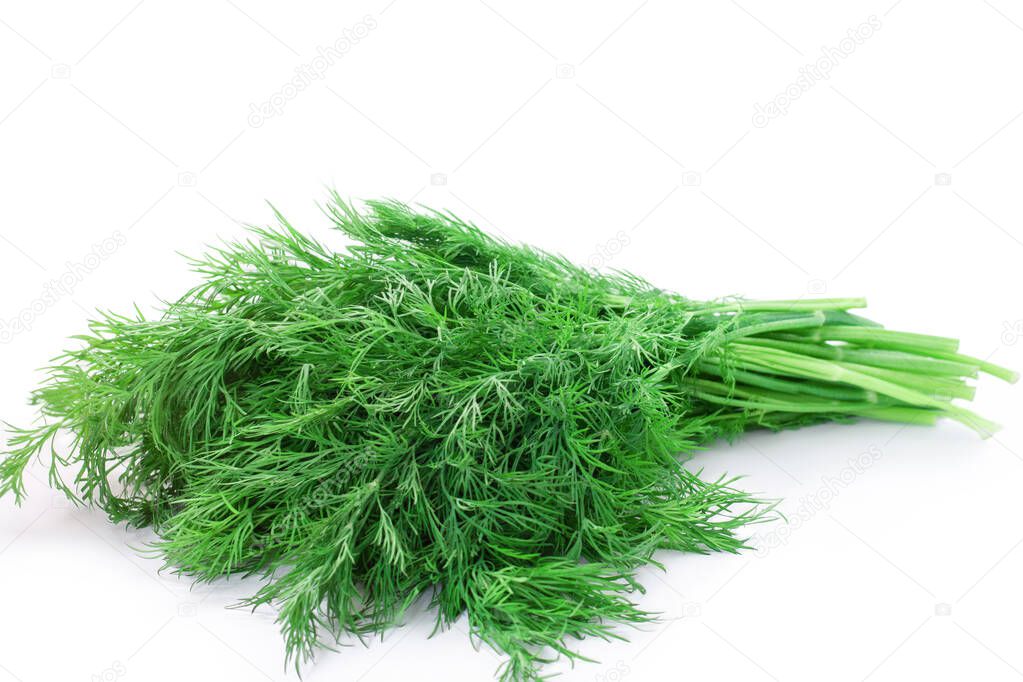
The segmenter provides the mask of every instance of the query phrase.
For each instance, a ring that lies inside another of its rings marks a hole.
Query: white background
[[[1023,144],[1023,8],[1007,0],[832,3],[694,2],[416,2],[278,3],[250,0],[106,2],[25,2],[0,5],[0,318],[3,322],[1,418],[22,425],[34,418],[24,400],[43,366],[98,306],[122,311],[179,294],[194,280],[178,255],[270,219],[269,199],[299,226],[341,247],[316,206],[330,186],[353,198],[393,197],[454,210],[485,228],[605,267],[626,268],[692,297],[867,296],[871,316],[896,328],[960,336],[964,351],[1022,368]],[[696,458],[710,472],[746,474],[745,487],[779,498],[793,522],[760,529],[761,551],[735,556],[663,555],[667,573],[644,569],[642,606],[665,613],[663,622],[628,633],[629,643],[584,642],[580,649],[601,662],[565,668],[564,680],[757,679],[793,680],[1014,679],[1023,675],[1023,556],[1021,392],[983,378],[977,408],[1007,428],[988,442],[952,422],[930,430],[873,423],[750,436],[732,446],[718,445]],[[196,588],[133,551],[151,536],[110,526],[100,512],[71,509],[48,493],[42,468],[33,468],[25,507],[0,500],[0,681],[290,679],[273,615],[223,608],[257,588],[237,581]],[[433,615],[418,610],[385,640],[321,655],[305,680],[490,679],[499,659],[471,648],[464,623],[428,641]],[[284,87],[324,47],[356,31],[363,36],[306,89]],[[754,126],[753,113],[797,83],[785,114]],[[831,54],[831,77],[798,88],[800,69]],[[872,34],[844,52],[842,39],[873,20]],[[257,122],[251,108],[272,100],[279,110]],[[46,283],[63,278],[72,284],[56,297]]]

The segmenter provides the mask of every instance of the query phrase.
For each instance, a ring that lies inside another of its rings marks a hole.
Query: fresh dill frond
[[[70,497],[104,509],[112,521],[152,527],[168,566],[205,582],[236,573],[263,575],[262,588],[245,603],[276,607],[289,658],[299,665],[343,633],[360,635],[394,628],[417,598],[429,598],[441,629],[466,614],[475,637],[508,656],[499,676],[506,681],[538,679],[541,664],[559,656],[578,658],[568,640],[581,637],[621,638],[616,626],[652,619],[630,600],[636,573],[658,550],[739,552],[748,526],[773,517],[771,507],[726,479],[708,480],[683,464],[686,453],[753,428],[779,429],[865,417],[923,425],[948,416],[986,435],[997,427],[954,402],[974,395],[966,380],[982,371],[1014,382],[1016,373],[959,353],[953,339],[892,331],[847,311],[866,305],[861,299],[698,302],[660,290],[633,274],[600,274],[536,249],[502,242],[452,215],[379,200],[360,212],[334,194],[326,212],[355,245],[336,254],[278,217],[278,227],[254,229],[250,240],[219,246],[191,262],[202,281],[155,319],[106,313],[91,323],[79,346],[62,354],[32,398],[46,419],[38,428],[13,430],[0,470],[0,492],[23,497],[22,473],[36,455],[48,453],[51,484]],[[49,447],[60,429],[74,437],[69,453]]]

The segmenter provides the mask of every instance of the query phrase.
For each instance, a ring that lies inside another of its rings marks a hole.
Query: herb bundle
[[[948,416],[986,435],[997,427],[954,402],[974,396],[965,380],[983,372],[1014,382],[1014,372],[959,353],[954,339],[893,331],[847,311],[865,305],[861,299],[697,302],[660,290],[630,274],[599,274],[535,249],[503,243],[447,213],[414,210],[397,202],[370,202],[361,213],[334,195],[326,212],[355,245],[335,254],[281,218],[275,228],[254,228],[251,240],[215,248],[192,263],[202,282],[154,320],[103,312],[76,348],[59,357],[33,398],[46,420],[40,427],[13,430],[8,454],[0,465],[0,492],[24,496],[22,474],[32,457],[48,451],[51,484],[74,500],[102,507],[113,521],[154,528],[168,566],[204,582],[235,573],[263,575],[262,587],[245,604],[276,606],[289,656],[298,664],[345,633],[362,635],[395,627],[415,600],[428,596],[442,628],[465,614],[475,637],[507,655],[502,680],[530,680],[552,657],[578,658],[568,640],[586,636],[621,638],[614,626],[650,620],[629,598],[636,568],[655,562],[656,550],[735,552],[743,548],[742,527],[771,518],[771,508],[725,479],[707,480],[685,466],[679,456],[753,428],[779,429],[862,417],[923,425]],[[61,428],[74,435],[68,454],[47,446]]]

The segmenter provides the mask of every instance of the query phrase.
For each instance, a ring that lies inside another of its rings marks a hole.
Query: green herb
[[[193,264],[202,282],[154,320],[105,312],[50,369],[49,379],[32,395],[47,422],[12,434],[9,453],[0,466],[0,491],[23,497],[22,471],[44,449],[50,454],[50,483],[73,499],[101,507],[113,521],[153,527],[169,567],[205,582],[235,573],[263,575],[263,587],[245,603],[277,607],[289,657],[298,664],[340,635],[375,633],[400,624],[408,606],[427,595],[443,628],[465,613],[475,636],[507,655],[502,680],[535,680],[540,664],[560,655],[576,659],[568,640],[586,636],[621,638],[617,625],[651,619],[629,600],[637,567],[653,563],[656,550],[739,552],[743,527],[774,517],[771,506],[733,487],[734,479],[705,480],[678,459],[709,443],[754,428],[778,429],[861,417],[925,425],[947,416],[987,435],[995,426],[952,401],[973,397],[965,379],[982,371],[1015,381],[1010,371],[959,353],[953,339],[891,331],[847,311],[864,306],[862,299],[696,302],[655,288],[632,274],[599,274],[533,248],[505,244],[447,213],[417,212],[396,202],[373,202],[360,214],[335,195],[327,210],[340,230],[358,244],[335,254],[279,218],[280,227],[254,230],[253,240],[216,248]],[[66,454],[47,447],[60,428],[73,433],[73,447]]]

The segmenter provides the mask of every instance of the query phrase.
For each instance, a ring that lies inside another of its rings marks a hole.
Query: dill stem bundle
[[[168,567],[204,582],[235,574],[262,576],[261,587],[244,604],[276,607],[289,658],[299,665],[321,647],[398,626],[415,600],[428,598],[441,628],[466,615],[474,636],[507,656],[499,674],[503,680],[536,680],[543,664],[558,657],[581,658],[569,645],[574,637],[622,638],[619,626],[652,619],[631,601],[636,571],[659,551],[741,551],[745,527],[772,518],[771,506],[736,488],[734,479],[707,479],[683,465],[686,453],[753,428],[777,429],[862,418],[926,425],[946,416],[986,435],[997,426],[956,403],[974,397],[968,380],[983,372],[1013,382],[1016,373],[960,353],[955,339],[889,330],[849,310],[865,307],[862,299],[697,302],[656,288],[634,275],[597,273],[536,249],[502,243],[454,216],[383,201],[358,211],[334,195],[326,213],[355,245],[334,253],[281,218],[274,228],[253,228],[250,240],[218,247],[191,263],[202,281],[156,318],[101,312],[75,348],[58,357],[32,398],[45,418],[39,426],[12,430],[8,453],[0,464],[0,492],[24,497],[23,470],[44,451],[50,459],[50,484],[72,499],[105,509],[111,521],[153,527]],[[74,436],[67,453],[48,446],[60,429]]]

